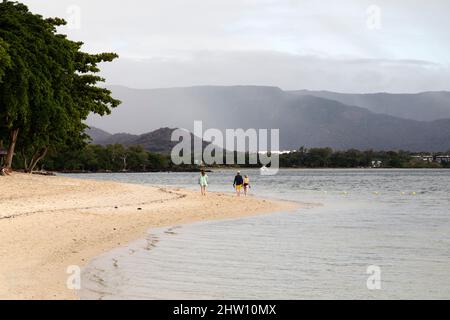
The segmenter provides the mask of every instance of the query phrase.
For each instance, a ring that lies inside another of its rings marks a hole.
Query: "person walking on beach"
[[[201,173],[199,179],[199,183],[201,190],[201,194],[204,196],[206,196],[206,189],[208,185],[208,177],[203,169],[202,171],[201,169]]]
[[[248,190],[250,187],[250,181],[248,176],[246,175],[245,174],[243,181],[244,195],[247,196]]]
[[[241,190],[243,186],[244,181],[242,176],[241,175],[239,170],[237,173],[237,174],[234,179],[233,186],[235,188],[237,196],[240,197],[241,193]]]

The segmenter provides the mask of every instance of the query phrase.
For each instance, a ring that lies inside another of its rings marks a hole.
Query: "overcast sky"
[[[375,1],[355,0],[183,0],[25,0],[26,4],[35,12],[48,16],[64,17],[70,24],[60,30],[74,40],[82,40],[85,44],[84,50],[91,52],[112,51],[119,53],[120,59],[112,64],[103,66],[108,83],[140,88],[204,85],[235,85],[242,84],[278,86],[284,89],[306,89],[348,92],[413,92],[433,90],[450,90],[450,44],[448,32],[450,28],[450,0],[381,0]]]

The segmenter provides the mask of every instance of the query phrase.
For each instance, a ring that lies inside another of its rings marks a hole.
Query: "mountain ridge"
[[[194,120],[202,120],[204,128],[216,128],[220,130],[241,128],[270,129],[280,129],[280,149],[296,149],[301,146],[312,147],[331,147],[337,149],[347,149],[356,148],[360,149],[430,151],[450,150],[450,121],[439,119],[423,121],[404,118],[389,114],[375,112],[357,105],[343,103],[336,100],[317,96],[317,92],[286,92],[277,87],[257,86],[201,86],[177,88],[147,89],[135,89],[115,86],[111,88],[124,105],[113,111],[113,115],[102,118],[91,118],[89,124],[106,130],[128,132],[134,135],[155,130],[162,127],[184,128],[192,132]]]
[[[158,153],[169,153],[174,146],[178,144],[178,141],[171,141],[172,132],[178,129],[165,127],[149,132],[140,135],[136,135],[124,133],[112,134],[95,127],[90,127],[84,132],[91,137],[91,144],[96,144],[106,146],[106,145],[121,144],[128,147],[131,146],[142,146],[146,151]],[[190,132],[192,142],[197,138]],[[203,144],[203,148],[209,143],[205,140]]]
[[[416,93],[366,93],[362,94],[344,93],[340,93],[329,91],[294,90],[289,92],[299,95],[312,95],[318,97],[337,101],[347,105],[352,105],[362,107],[376,113],[382,113],[407,119],[422,121],[431,121],[439,119],[450,118],[450,92],[446,91],[428,91]]]

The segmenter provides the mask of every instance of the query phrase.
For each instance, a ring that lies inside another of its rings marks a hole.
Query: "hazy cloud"
[[[80,24],[60,30],[76,40],[83,40],[87,51],[117,51],[121,56],[120,61],[106,67],[105,73],[111,83],[144,88],[182,86],[201,84],[258,84],[273,85],[288,89],[321,89],[357,92],[372,92],[376,91],[407,92],[450,89],[450,43],[448,39],[450,2],[446,0],[423,1],[415,0],[348,0],[344,1],[288,0],[154,0],[150,1],[134,0],[123,1],[113,0],[25,0],[32,9],[46,16],[60,16]],[[369,28],[367,24],[370,12],[366,10],[373,4],[379,9],[379,28]]]
[[[121,83],[137,88],[174,87],[197,85],[257,85],[278,86],[287,90],[292,90],[301,88],[313,90],[329,90],[343,92],[378,92],[382,91],[397,92],[417,92],[422,91],[445,90],[449,89],[450,77],[450,70],[440,65],[424,61],[373,59],[339,59],[294,55],[276,52],[260,51],[226,52],[198,52],[182,59],[172,58],[158,58],[138,60],[122,59],[116,63],[105,66],[104,71],[111,84]]]

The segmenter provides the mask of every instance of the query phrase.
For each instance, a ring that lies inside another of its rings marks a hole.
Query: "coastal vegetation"
[[[105,80],[98,75],[100,63],[112,61],[118,57],[115,53],[91,54],[81,51],[83,43],[71,41],[64,35],[58,33],[57,28],[66,24],[62,18],[45,18],[29,11],[27,6],[17,2],[3,1],[0,5],[0,148],[5,154],[2,165],[9,170],[12,168],[15,155],[20,155],[22,169],[29,172],[33,171],[49,152],[54,152],[63,148],[71,148],[80,149],[85,145],[87,136],[84,132],[87,127],[84,123],[90,113],[102,115],[109,114],[113,108],[119,105],[120,101],[113,98],[110,91],[97,84]]]
[[[52,150],[41,164],[40,168],[51,171],[70,172],[140,172],[163,171],[195,171],[201,168],[196,165],[173,165],[169,153],[148,152],[141,146],[125,146],[118,144],[104,146],[91,144],[80,149],[64,148],[57,152]],[[371,150],[361,151],[352,149],[344,151],[327,148],[315,148],[307,149],[303,147],[296,151],[280,155],[280,167],[285,168],[450,168],[450,162],[444,162],[440,163],[421,159],[418,154],[405,151],[375,151]],[[15,159],[15,168],[25,168],[20,164],[23,160],[20,154]],[[210,168],[235,168],[239,166],[214,165]],[[258,168],[262,165],[244,165],[241,167],[251,167]],[[247,155],[246,163],[249,163]]]
[[[315,148],[307,149],[303,147],[296,151],[280,155],[280,167],[287,167],[312,168],[441,168],[450,167],[450,163],[446,162],[441,163],[420,159],[420,153],[414,153],[407,151],[380,151],[368,150],[362,151],[354,149],[346,150],[334,150],[330,148]],[[445,154],[449,153],[439,153],[436,155]]]

